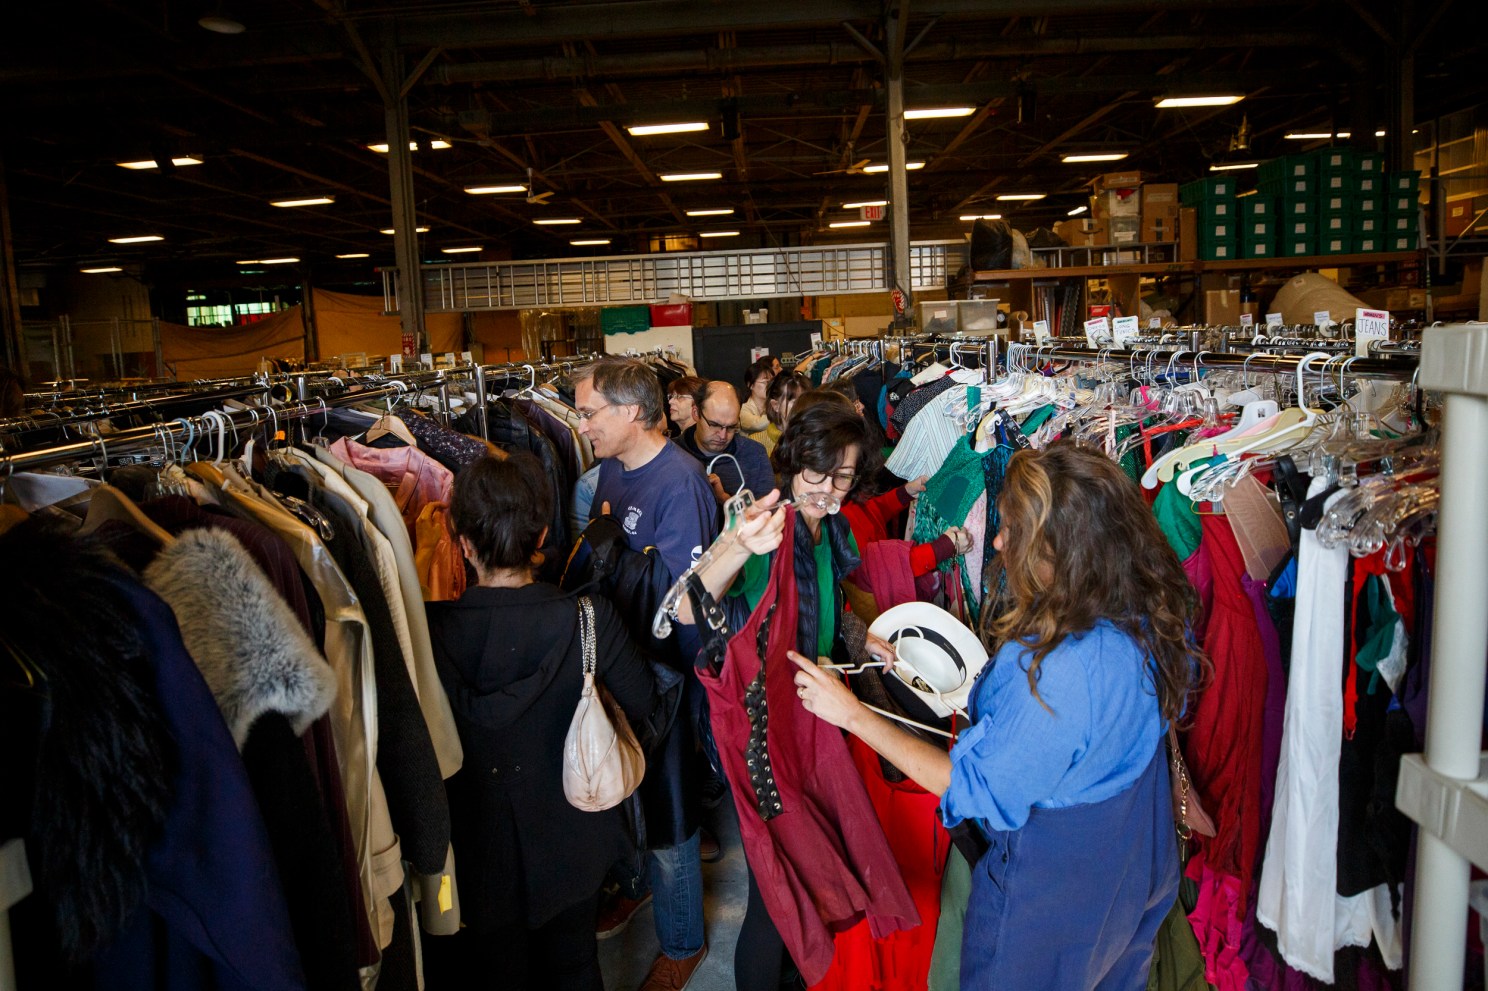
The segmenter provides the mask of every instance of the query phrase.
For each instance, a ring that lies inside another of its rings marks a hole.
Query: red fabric
[[[908,541],[900,540],[882,540],[863,548],[861,565],[848,577],[850,581],[873,596],[880,612],[905,602],[915,601],[917,596],[912,565],[914,551]]]
[[[1206,624],[1203,644],[1213,664],[1213,675],[1196,702],[1192,726],[1186,735],[1184,751],[1202,805],[1215,821],[1218,835],[1201,841],[1210,869],[1239,879],[1240,911],[1244,910],[1260,840],[1261,766],[1264,704],[1268,675],[1262,643],[1253,608],[1243,586],[1244,562],[1228,522],[1221,516],[1202,515],[1203,539],[1198,553],[1208,561],[1211,581],[1203,601]]]
[[[909,505],[911,500],[903,485],[862,503],[849,500],[843,504],[842,514],[847,519],[860,553],[865,553],[872,544],[890,538],[890,527]],[[954,553],[954,542],[943,536],[932,542],[913,545],[910,555],[910,565],[914,576],[926,575]]]
[[[814,986],[814,991],[917,991],[926,987],[939,917],[941,880],[949,850],[949,837],[936,814],[938,799],[912,782],[892,783],[884,779],[879,758],[865,743],[849,737],[849,749],[922,920],[920,926],[875,940],[864,922],[836,936],[836,955],[825,978]]]
[[[715,739],[738,813],[742,844],[768,914],[807,983],[816,984],[827,974],[835,951],[834,936],[866,918],[875,939],[919,925],[920,918],[849,752],[842,732],[804,710],[794,688],[795,665],[785,654],[796,645],[798,606],[797,581],[794,569],[794,509],[786,508],[784,540],[775,555],[765,592],[746,623],[729,641],[726,659],[717,675],[700,668],[697,673],[708,694]],[[744,695],[764,664],[768,716],[766,741],[782,811],[766,822],[759,815],[745,755],[751,729]],[[770,620],[763,660],[757,652],[758,634],[768,615]]]

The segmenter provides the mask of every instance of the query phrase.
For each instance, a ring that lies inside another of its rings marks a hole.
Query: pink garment
[[[414,538],[417,519],[425,506],[432,501],[448,505],[452,491],[454,473],[415,447],[373,448],[343,437],[329,447],[331,453],[351,466],[374,476],[389,489],[409,530],[410,539]]]
[[[907,541],[887,539],[869,544],[861,550],[862,560],[860,565],[847,579],[872,595],[880,612],[902,603],[916,600],[916,585],[910,559],[911,543]]]
[[[1240,906],[1242,901],[1240,881],[1232,876],[1215,872],[1209,868],[1201,849],[1190,858],[1185,874],[1198,885],[1199,893],[1195,907],[1188,917],[1199,943],[1205,962],[1205,980],[1219,991],[1246,991],[1249,972],[1245,960],[1241,957],[1242,934]]]
[[[419,576],[422,597],[426,601],[453,601],[459,598],[467,586],[463,555],[450,529],[448,507],[441,503],[429,503],[416,521],[415,566]]]

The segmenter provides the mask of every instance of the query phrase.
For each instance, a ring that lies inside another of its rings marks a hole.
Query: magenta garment
[[[910,541],[883,539],[861,547],[861,564],[847,579],[872,595],[881,612],[901,603],[916,601],[917,594],[910,553],[913,546]]]
[[[874,939],[918,926],[921,920],[840,730],[804,710],[795,692],[793,663],[785,654],[796,647],[799,602],[796,588],[793,511],[788,509],[783,543],[775,554],[766,590],[745,624],[730,639],[725,660],[718,674],[701,667],[697,673],[708,694],[713,731],[738,814],[742,845],[769,916],[808,986],[826,977],[835,953],[835,936],[866,918]]]
[[[415,524],[423,508],[431,502],[448,505],[452,491],[454,474],[431,457],[413,447],[375,448],[342,437],[328,448],[332,454],[346,463],[377,478],[389,489],[408,528],[410,540],[415,540]]]
[[[1260,638],[1268,675],[1263,708],[1260,822],[1261,836],[1269,835],[1277,769],[1280,755],[1285,703],[1286,675],[1282,665],[1279,637],[1265,602],[1267,584],[1244,575],[1241,579],[1242,586],[1252,605]]]

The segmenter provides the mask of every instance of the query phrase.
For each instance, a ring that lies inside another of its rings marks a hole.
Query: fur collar
[[[240,751],[254,722],[265,713],[276,712],[286,716],[297,736],[328,710],[336,691],[336,678],[295,615],[237,539],[224,531],[203,528],[188,530],[173,544],[162,551],[144,573],[145,582],[170,605],[180,626],[183,641],[211,689]]]

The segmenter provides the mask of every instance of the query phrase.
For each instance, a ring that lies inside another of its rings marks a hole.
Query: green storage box
[[[1309,197],[1302,198],[1286,198],[1280,201],[1279,216],[1285,220],[1314,218],[1318,212],[1318,205],[1316,199]]]
[[[1360,194],[1354,199],[1353,212],[1357,215],[1367,215],[1382,216],[1385,212],[1385,198],[1380,194]]]
[[[1276,257],[1276,240],[1274,236],[1252,237],[1241,237],[1239,257],[1243,259],[1267,258]]]
[[[1389,192],[1409,194],[1414,198],[1418,195],[1420,172],[1412,170],[1387,173],[1386,188]]]
[[[1418,219],[1416,215],[1412,213],[1397,214],[1392,212],[1387,214],[1381,230],[1388,234],[1414,234],[1417,228]]]
[[[1283,238],[1306,239],[1310,241],[1317,240],[1319,220],[1311,216],[1304,218],[1288,218],[1282,221],[1280,230]]]
[[[1399,252],[1417,250],[1417,239],[1415,234],[1404,234],[1392,233],[1384,236],[1385,250]]]
[[[1320,197],[1318,201],[1318,209],[1320,214],[1345,214],[1351,211],[1354,203],[1354,197],[1346,193],[1328,193]]]
[[[1184,206],[1198,207],[1203,205],[1205,201],[1224,200],[1233,200],[1238,191],[1236,180],[1230,176],[1208,177],[1179,186],[1180,203]]]
[[[1386,212],[1392,215],[1415,215],[1419,206],[1417,194],[1409,193],[1386,192],[1384,199]]]
[[[1199,251],[1199,259],[1213,261],[1231,261],[1239,257],[1239,243],[1235,237],[1200,242]]]
[[[1318,242],[1318,254],[1323,256],[1348,254],[1354,251],[1354,238],[1348,231],[1341,233],[1320,235]]]
[[[1316,177],[1316,163],[1313,155],[1303,154],[1279,157],[1263,163],[1259,166],[1257,173],[1258,184],[1271,183],[1280,183],[1289,178],[1299,178],[1310,179]]]
[[[1361,196],[1373,196],[1377,197],[1384,192],[1384,183],[1382,177],[1376,173],[1360,173],[1355,176],[1354,180],[1356,193]]]
[[[1272,219],[1277,215],[1277,199],[1269,195],[1258,193],[1241,197],[1238,201],[1241,221],[1261,218]]]
[[[1317,184],[1319,196],[1326,198],[1337,195],[1349,195],[1354,191],[1360,176],[1351,171],[1343,171],[1325,170]]]
[[[1342,235],[1346,237],[1352,233],[1352,215],[1346,212],[1338,213],[1329,212],[1320,215],[1317,226],[1317,230],[1320,236],[1327,238]]]
[[[1277,224],[1274,219],[1261,217],[1243,220],[1238,224],[1241,239],[1259,239],[1274,240],[1277,230]]]
[[[1211,219],[1199,218],[1198,237],[1201,245],[1211,241],[1235,239],[1239,233],[1239,225],[1235,218],[1227,218]]]
[[[1317,255],[1317,242],[1311,237],[1285,236],[1279,240],[1278,249],[1278,255],[1282,257],[1305,257]]]
[[[630,334],[644,332],[651,327],[651,312],[649,306],[623,306],[621,307],[605,307],[600,310],[600,323],[602,332],[606,334],[616,334],[623,333]]]
[[[1352,218],[1352,231],[1356,236],[1363,235],[1377,236],[1385,233],[1386,222],[1382,215],[1370,214],[1355,214]]]
[[[1380,234],[1367,234],[1365,235],[1356,235],[1352,242],[1352,252],[1357,253],[1371,253],[1385,250],[1386,238]]]
[[[1356,169],[1361,173],[1366,173],[1381,177],[1384,173],[1384,156],[1376,152],[1365,152],[1356,154]]]
[[[1319,171],[1325,171],[1329,170],[1346,172],[1354,170],[1356,159],[1353,149],[1346,147],[1330,147],[1313,152]]]

